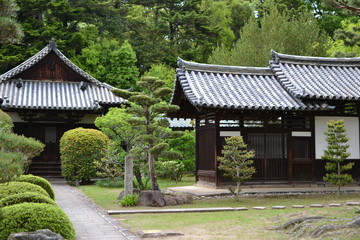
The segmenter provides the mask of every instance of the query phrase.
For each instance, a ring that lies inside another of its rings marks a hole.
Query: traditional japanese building
[[[96,117],[106,112],[110,106],[120,106],[124,101],[122,98],[117,97],[111,93],[112,86],[101,82],[94,78],[71,62],[57,47],[55,41],[52,40],[48,45],[36,54],[21,64],[0,76],[0,109],[8,113],[11,117],[15,125],[14,132],[23,135],[36,138],[46,144],[45,149],[40,157],[35,158],[31,164],[29,169],[29,173],[42,176],[60,176],[60,167],[59,140],[65,131],[78,127],[94,127],[94,121]]]
[[[256,173],[248,183],[255,184],[292,184],[301,183],[314,184],[322,182],[322,177],[325,173],[325,160],[320,160],[326,145],[324,133],[327,129],[326,123],[330,120],[344,119],[350,146],[348,150],[351,154],[348,160],[356,163],[351,172],[355,182],[360,182],[360,136],[359,132],[360,70],[360,58],[330,58],[297,56],[282,54],[272,51],[272,59],[267,68],[226,66],[193,63],[178,59],[177,79],[171,103],[180,106],[180,111],[170,116],[196,119],[197,158],[196,169],[196,179],[198,184],[218,187],[230,183],[218,169],[217,157],[221,152],[225,137],[242,135],[250,150],[254,148],[256,155],[254,161]]]

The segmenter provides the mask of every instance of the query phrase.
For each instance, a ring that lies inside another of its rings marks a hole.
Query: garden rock
[[[173,196],[168,195],[164,195],[164,199],[166,206],[173,206],[178,205],[178,203],[175,197]]]
[[[164,197],[161,191],[158,191],[150,190],[148,191],[142,191],[140,194],[139,201],[139,205],[142,206],[162,207],[166,205],[165,204]]]
[[[55,233],[50,230],[46,229],[42,229],[34,232],[24,232],[14,233],[9,236],[8,240],[65,240],[63,237]]]
[[[117,200],[121,200],[124,196],[125,195],[124,191],[122,191],[117,198]],[[133,194],[139,194],[140,196],[141,191],[138,189],[133,189]]]

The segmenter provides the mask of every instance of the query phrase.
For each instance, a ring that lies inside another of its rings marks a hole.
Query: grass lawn
[[[131,231],[135,233],[139,230],[165,230],[179,232],[184,234],[184,236],[164,238],[167,239],[249,239],[290,239],[292,236],[282,231],[268,230],[271,228],[280,225],[288,220],[304,216],[314,215],[319,216],[344,218],[351,219],[354,215],[355,207],[345,206],[333,208],[328,207],[322,208],[310,208],[310,204],[324,204],[325,206],[331,203],[343,203],[360,200],[360,194],[345,194],[338,196],[334,194],[329,194],[325,195],[268,196],[258,197],[244,197],[239,202],[231,198],[204,200],[197,200],[192,204],[177,206],[170,208],[221,207],[248,207],[249,211],[227,212],[199,213],[146,214],[120,215],[112,215],[121,222]],[[99,205],[106,209],[125,209],[118,204],[116,198],[122,189],[112,189],[102,188],[95,186],[82,186],[79,188]],[[356,237],[352,238],[347,235],[339,236],[325,235],[324,239],[360,239],[360,229],[351,229],[352,232],[357,233]],[[178,186],[194,185],[194,179],[188,176]],[[158,180],[162,189],[174,186],[174,182]],[[287,208],[282,210],[271,210],[271,206],[280,205],[287,206]],[[266,206],[267,210],[254,210],[250,208],[256,206]],[[293,205],[305,205],[304,209],[295,209],[290,207]],[[143,207],[134,207],[129,209],[145,208]]]

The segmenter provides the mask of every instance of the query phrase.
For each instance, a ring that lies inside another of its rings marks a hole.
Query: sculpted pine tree
[[[222,151],[222,157],[218,157],[218,161],[220,162],[219,169],[225,172],[225,176],[231,177],[233,181],[237,183],[236,197],[238,198],[240,191],[240,185],[247,180],[251,178],[256,171],[254,167],[252,166],[253,162],[252,158],[255,156],[255,152],[253,150],[247,151],[247,144],[245,144],[241,136],[234,136],[232,137],[226,138],[226,143]]]
[[[172,92],[171,88],[165,87],[164,88],[165,82],[155,77],[143,77],[138,83],[139,86],[146,90],[143,92],[131,92],[126,90],[116,89],[112,90],[114,94],[130,101],[130,107],[126,109],[126,112],[131,114],[138,119],[143,119],[143,121],[136,123],[144,126],[144,133],[136,139],[138,145],[132,149],[132,153],[146,153],[149,171],[149,175],[153,190],[158,190],[158,186],[155,173],[155,161],[158,157],[166,155],[169,158],[175,158],[180,157],[178,153],[167,150],[168,146],[165,140],[173,136],[178,133],[168,130],[169,123],[166,119],[162,118],[163,115],[169,112],[178,110],[178,106],[168,104],[162,101],[162,97],[166,96]]]
[[[352,162],[345,163],[345,161],[351,154],[346,152],[349,147],[348,143],[346,144],[349,139],[346,135],[346,131],[344,121],[342,120],[334,121],[332,120],[327,123],[328,128],[328,132],[325,132],[327,144],[327,148],[324,152],[322,159],[327,160],[325,168],[328,172],[323,178],[324,181],[327,181],[337,186],[338,186],[338,195],[340,195],[340,187],[350,183],[353,181],[351,175],[343,172],[350,170],[355,164]]]

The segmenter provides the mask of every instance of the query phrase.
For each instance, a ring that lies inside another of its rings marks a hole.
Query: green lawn
[[[112,215],[129,228],[134,233],[140,230],[170,230],[183,233],[185,236],[174,238],[177,239],[267,239],[289,239],[292,237],[283,231],[279,231],[269,230],[269,228],[277,226],[291,219],[304,216],[317,215],[329,217],[348,218],[352,218],[356,207],[345,206],[334,208],[327,207],[329,203],[343,203],[360,200],[360,194],[345,194],[338,196],[334,194],[323,194],[319,195],[273,196],[254,197],[244,197],[237,201],[232,198],[215,199],[205,200],[197,200],[192,204],[187,204],[170,208],[221,207],[248,207],[249,211],[227,212],[199,213],[148,214],[118,215]],[[122,189],[110,189],[93,186],[82,186],[79,188],[99,205],[106,209],[117,210],[115,209],[125,209],[119,205],[116,198]],[[187,176],[184,181],[175,186],[194,185],[194,178]],[[159,180],[159,184],[162,189],[173,186],[175,182],[169,181]],[[272,210],[271,206],[280,205],[287,206],[287,208],[282,210]],[[310,208],[310,204],[324,204],[326,208]],[[255,210],[250,208],[256,206],[266,206],[267,210]],[[327,237],[322,239],[360,239],[360,238]],[[293,205],[305,205],[304,209],[295,209],[290,207]],[[129,209],[142,209],[145,207],[134,207]],[[352,229],[353,232],[359,231]]]

